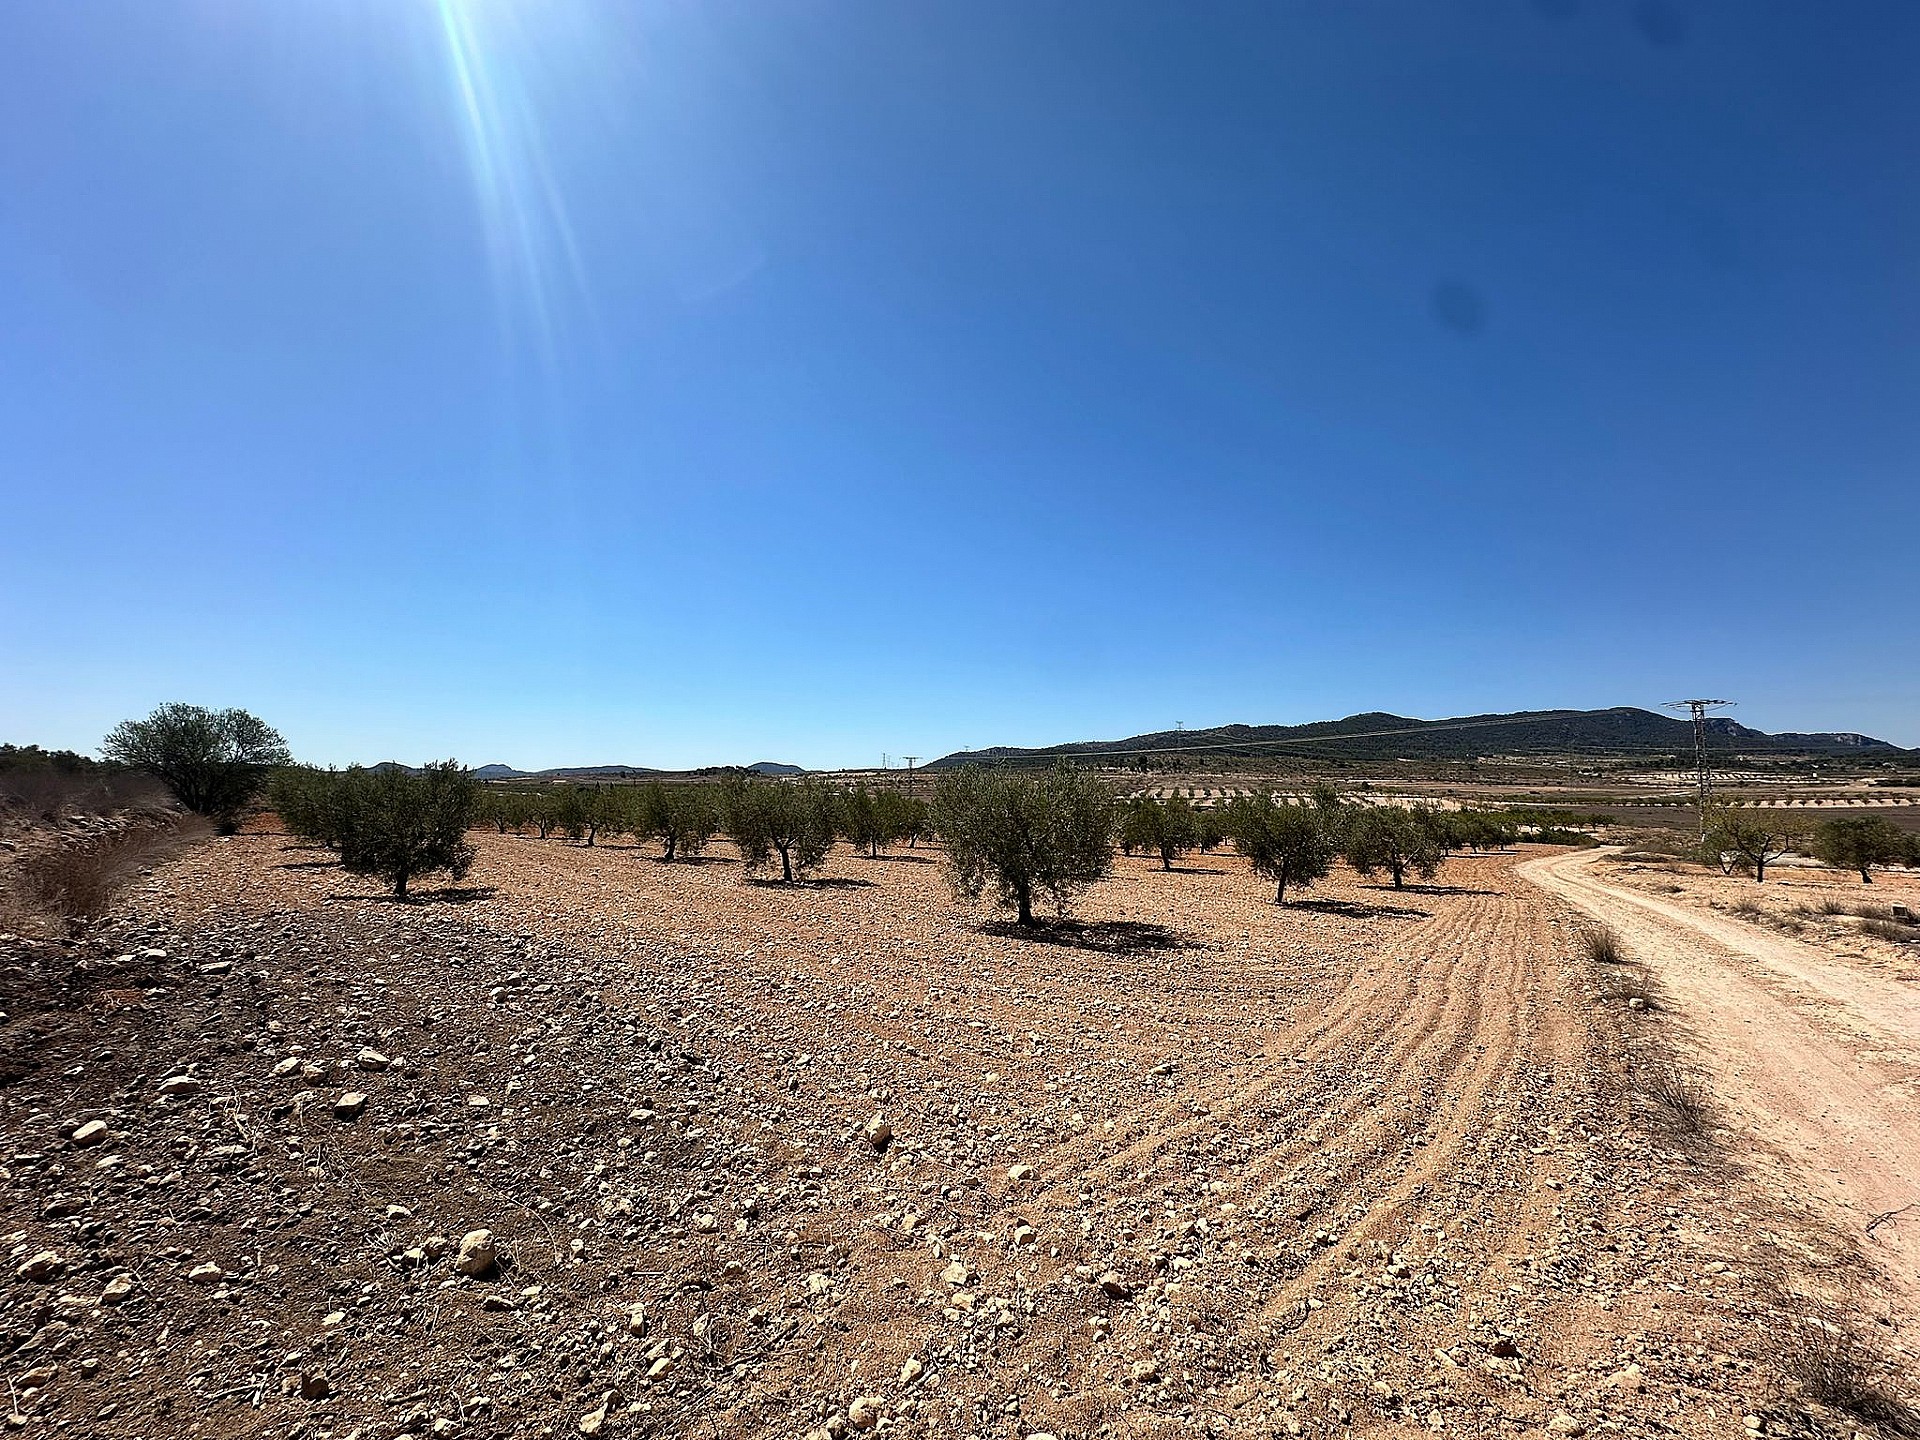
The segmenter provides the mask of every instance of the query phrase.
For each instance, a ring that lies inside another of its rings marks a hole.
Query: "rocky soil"
[[[1629,1007],[1578,953],[1573,916],[1494,857],[1453,861],[1441,886],[1398,894],[1345,876],[1283,912],[1233,858],[1203,857],[1176,874],[1129,860],[1080,907],[1086,925],[1031,941],[951,901],[929,856],[835,857],[814,886],[749,884],[729,858],[667,867],[640,850],[487,836],[467,888],[396,906],[274,832],[204,842],[139,885],[120,911],[78,941],[0,937],[0,1362],[12,1430],[111,1437],[537,1435],[1145,1437],[1404,1434],[1847,1435],[1866,1425],[1807,1399],[1791,1357],[1799,1287],[1863,1294],[1868,1262],[1817,1217],[1749,1186],[1709,1137],[1678,1135],[1644,1093],[1673,1043],[1658,1008]],[[1906,1343],[1890,1310],[1872,1332],[1890,1354]]]

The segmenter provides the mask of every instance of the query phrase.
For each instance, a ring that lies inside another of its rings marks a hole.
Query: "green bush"
[[[240,811],[259,794],[276,768],[290,764],[292,757],[281,735],[249,712],[237,709],[214,710],[171,702],[157,708],[147,719],[121,721],[106,737],[100,749],[107,760],[151,772],[163,782],[185,809],[214,820],[225,833],[235,828]]]

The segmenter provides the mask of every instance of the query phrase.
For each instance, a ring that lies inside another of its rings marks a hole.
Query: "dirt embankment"
[[[75,946],[7,942],[0,1196],[9,1233],[4,1360],[21,1423],[108,1436],[595,1433],[615,1435],[1135,1436],[1460,1433],[1730,1434],[1746,1425],[1846,1435],[1848,1423],[1804,1402],[1774,1351],[1780,1265],[1844,1259],[1802,1215],[1771,1208],[1658,1127],[1632,1083],[1662,1045],[1659,1017],[1603,998],[1564,910],[1496,857],[1454,861],[1443,885],[1399,894],[1341,876],[1309,904],[1277,911],[1236,860],[1204,857],[1180,873],[1129,861],[1082,906],[1091,923],[1044,943],[1011,935],[949,900],[928,857],[835,858],[815,887],[744,884],[731,862],[664,866],[636,850],[489,837],[460,900],[392,906],[274,834],[211,842],[155,875],[99,934]]]

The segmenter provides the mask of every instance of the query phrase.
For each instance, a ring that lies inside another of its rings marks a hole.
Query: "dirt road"
[[[1634,889],[1606,877],[1609,849],[1553,855],[1520,865],[1517,873],[1616,929],[1629,955],[1655,975],[1692,1033],[1730,1126],[1767,1146],[1825,1197],[1842,1227],[1859,1236],[1875,1218],[1920,1202],[1920,990],[1850,966],[1821,947]],[[1920,1214],[1920,1209],[1876,1227],[1864,1247],[1911,1300],[1920,1297]]]

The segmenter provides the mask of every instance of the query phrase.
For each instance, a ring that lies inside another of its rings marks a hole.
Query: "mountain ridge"
[[[1349,760],[1460,759],[1519,753],[1690,753],[1693,747],[1692,721],[1623,705],[1599,710],[1520,711],[1426,720],[1376,711],[1296,725],[1231,724],[1200,729],[1148,732],[1116,740],[1085,740],[1038,747],[1000,747],[951,753],[927,764],[930,770],[986,761],[1019,763],[1054,757],[1204,752],[1225,760],[1240,755],[1282,756],[1297,746],[1307,755]],[[1729,750],[1772,754],[1905,756],[1913,753],[1876,738],[1852,731],[1765,733],[1723,716],[1709,717],[1709,734]]]

